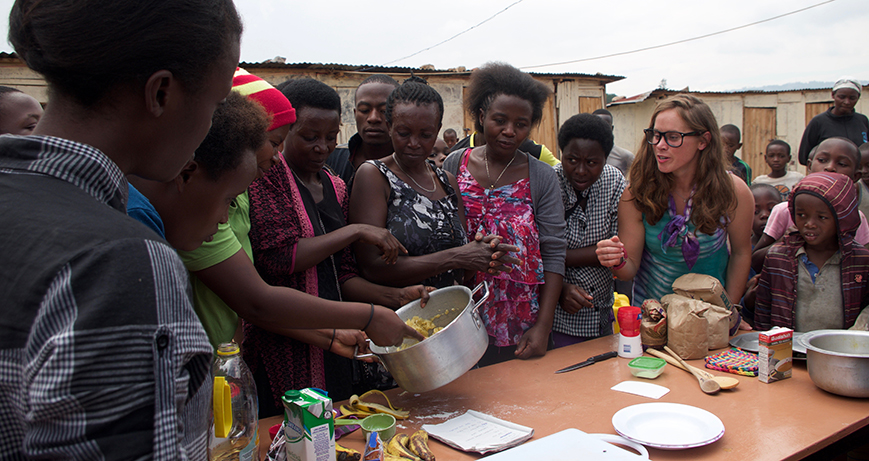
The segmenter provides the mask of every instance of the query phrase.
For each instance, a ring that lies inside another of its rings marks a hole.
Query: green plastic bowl
[[[641,356],[629,361],[628,366],[633,376],[648,379],[654,379],[661,375],[666,365],[666,361],[660,358]]]

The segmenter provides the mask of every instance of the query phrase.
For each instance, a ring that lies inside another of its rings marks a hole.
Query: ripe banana
[[[383,461],[408,461],[408,458],[394,456],[394,455],[388,453],[384,453]]]
[[[423,430],[418,430],[411,435],[409,439],[409,449],[424,461],[435,461],[435,456],[428,446],[428,433]]]
[[[344,447],[336,443],[336,457],[337,461],[360,461],[362,456],[361,452],[348,448]]]
[[[404,460],[421,461],[414,453],[409,450],[408,445],[410,436],[402,433],[397,433],[389,442],[386,449],[387,453]]]

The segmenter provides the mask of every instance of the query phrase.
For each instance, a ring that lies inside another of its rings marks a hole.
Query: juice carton
[[[759,344],[758,359],[758,378],[761,382],[768,383],[791,377],[792,371],[792,348],[793,330],[786,328],[775,328],[769,331],[760,333],[758,339]]]
[[[288,460],[297,461],[332,461],[336,459],[336,450],[334,434],[334,424],[331,399],[310,388],[287,391],[282,399],[285,410],[285,418],[284,422],[286,442],[285,447]]]

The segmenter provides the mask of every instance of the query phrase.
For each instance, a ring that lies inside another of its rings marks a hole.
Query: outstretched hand
[[[400,345],[403,341],[405,337],[410,337],[421,341],[425,339],[421,334],[409,326],[402,320],[398,316],[395,312],[387,308],[380,306],[374,306],[374,314],[370,323],[365,332],[374,343],[381,347],[396,346]]]
[[[382,253],[381,259],[388,264],[395,264],[399,254],[403,255],[409,253],[406,249],[392,234],[388,229],[373,226],[365,224],[357,224],[359,227],[359,241],[376,246]]]
[[[403,306],[420,298],[420,307],[424,307],[430,298],[430,293],[435,290],[436,287],[420,285],[414,285],[412,286],[405,287],[400,290],[399,299],[400,305]]]

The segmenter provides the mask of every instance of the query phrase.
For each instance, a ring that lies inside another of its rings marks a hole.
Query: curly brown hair
[[[691,219],[698,232],[713,234],[717,229],[726,227],[737,206],[736,193],[725,160],[718,124],[709,106],[698,98],[687,95],[677,95],[660,102],[651,117],[650,128],[654,128],[657,115],[664,111],[675,109],[691,131],[710,132],[711,138],[706,147],[698,153],[698,159]],[[630,190],[637,207],[643,214],[646,221],[654,226],[667,212],[674,179],[671,173],[662,173],[658,168],[653,146],[644,140],[630,169]]]

